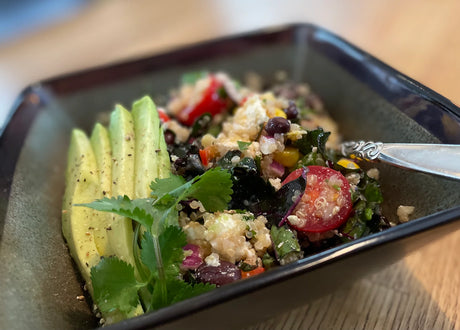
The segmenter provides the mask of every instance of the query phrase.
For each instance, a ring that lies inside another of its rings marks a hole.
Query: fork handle
[[[342,144],[341,149],[343,156],[355,155],[356,157],[370,161],[379,161],[399,167],[441,176],[453,179],[460,180],[460,145],[444,144],[415,144],[391,143],[356,141],[350,141]]]

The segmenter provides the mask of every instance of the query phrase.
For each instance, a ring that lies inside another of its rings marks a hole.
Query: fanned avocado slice
[[[150,196],[150,182],[158,178],[159,168],[159,155],[160,145],[158,137],[161,131],[159,117],[154,104],[150,97],[146,96],[141,99],[133,103],[132,113],[134,122],[134,126],[136,139],[135,144],[135,163],[134,180],[135,184],[134,189],[134,198],[146,198]]]
[[[126,195],[132,199],[134,195],[134,186],[133,182],[134,178],[135,150],[135,137],[133,119],[130,112],[120,105],[116,105],[114,110],[111,114],[109,129],[110,140],[112,151],[112,196],[122,196]],[[112,253],[122,260],[129,263],[134,266],[133,248],[132,244],[133,238],[132,220],[111,213],[112,220],[110,225],[107,229],[107,233],[110,249]]]
[[[133,104],[132,114],[120,105],[116,106],[110,117],[109,130],[100,124],[95,125],[90,139],[79,129],[73,130],[69,151],[63,212],[62,229],[72,255],[78,266],[87,284],[90,293],[93,293],[90,274],[91,267],[95,266],[102,256],[115,256],[135,266],[133,254],[133,232],[131,219],[108,213],[100,212],[74,204],[89,203],[99,198],[126,195],[131,198],[144,198],[150,195],[149,185],[153,180],[170,176],[170,161],[156,106],[147,95]],[[122,320],[127,316],[119,311],[115,310],[103,315],[108,324]],[[136,309],[129,316],[135,316],[143,313],[142,307],[139,303]]]
[[[94,226],[92,220],[97,211],[84,207],[74,206],[75,204],[92,202],[99,197],[99,180],[96,159],[89,140],[85,133],[77,129],[72,130],[70,146],[68,153],[68,162],[66,176],[66,188],[63,202],[62,227],[63,234],[68,244],[70,252],[87,284],[88,289],[92,295],[92,288],[90,276],[91,267],[95,266],[100,261],[100,255],[96,246],[94,235]]]
[[[97,165],[97,169],[99,177],[99,198],[111,196],[112,184],[112,156],[109,135],[107,129],[98,122],[94,127],[90,139],[91,145],[93,149]],[[101,256],[108,256],[112,253],[108,247],[107,229],[110,225],[111,219],[112,218],[111,214],[104,212],[97,212],[95,217],[93,218],[94,228],[94,237],[97,249]]]

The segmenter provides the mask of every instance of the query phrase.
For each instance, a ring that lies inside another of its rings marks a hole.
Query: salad
[[[134,102],[130,111],[116,104],[107,127],[97,122],[90,137],[77,128],[73,130],[69,149],[62,222],[63,233],[102,323],[111,323],[161,308],[230,283],[254,276],[320,251],[391,226],[381,212],[382,195],[376,169],[364,170],[352,159],[341,158],[335,150],[341,139],[336,125],[327,114],[319,98],[304,84],[295,84],[285,80],[268,86],[254,84],[242,85],[224,73],[197,72],[184,75],[181,86],[172,92],[168,103],[157,107],[150,97],[146,96]]]

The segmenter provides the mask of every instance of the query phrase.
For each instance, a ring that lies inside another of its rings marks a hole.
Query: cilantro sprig
[[[100,211],[112,212],[130,218],[140,225],[144,230],[139,246],[135,240],[134,245],[140,249],[140,253],[135,253],[136,265],[128,264],[115,256],[101,259],[99,263],[91,269],[91,279],[93,284],[95,301],[103,313],[110,313],[116,311],[127,317],[134,311],[138,304],[140,298],[146,311],[154,310],[213,289],[215,285],[203,284],[190,284],[180,279],[180,266],[184,257],[183,247],[187,243],[185,234],[178,224],[178,214],[176,206],[180,201],[193,198],[199,200],[208,211],[214,212],[226,209],[232,195],[232,180],[229,172],[219,168],[214,168],[187,182],[182,177],[174,175],[164,179],[157,179],[150,184],[152,198],[138,199],[131,200],[128,196],[121,196],[101,199],[87,204],[78,204]]]

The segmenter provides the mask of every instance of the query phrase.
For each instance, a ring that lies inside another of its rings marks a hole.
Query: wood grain
[[[290,330],[307,329],[458,329],[460,322],[459,308],[460,304],[459,293],[460,282],[458,251],[460,236],[457,231],[423,248],[395,264],[378,273],[357,282],[353,285],[320,299],[313,304],[306,305],[251,327],[247,330],[289,329]],[[456,251],[451,253],[446,251]]]
[[[28,84],[55,75],[141,56],[211,38],[289,22],[311,22],[324,27],[342,36],[392,66],[459,104],[460,66],[460,19],[460,0],[427,1],[415,0],[400,1],[394,0],[380,1],[358,0],[353,1],[333,0],[326,1],[296,0],[282,2],[273,0],[255,1],[233,0],[211,1],[94,1],[68,21],[57,23],[7,44],[0,45],[0,124],[19,91]],[[248,328],[252,330],[275,329],[460,329],[460,266],[459,261],[460,231],[456,231],[408,256],[380,272],[317,301]]]

